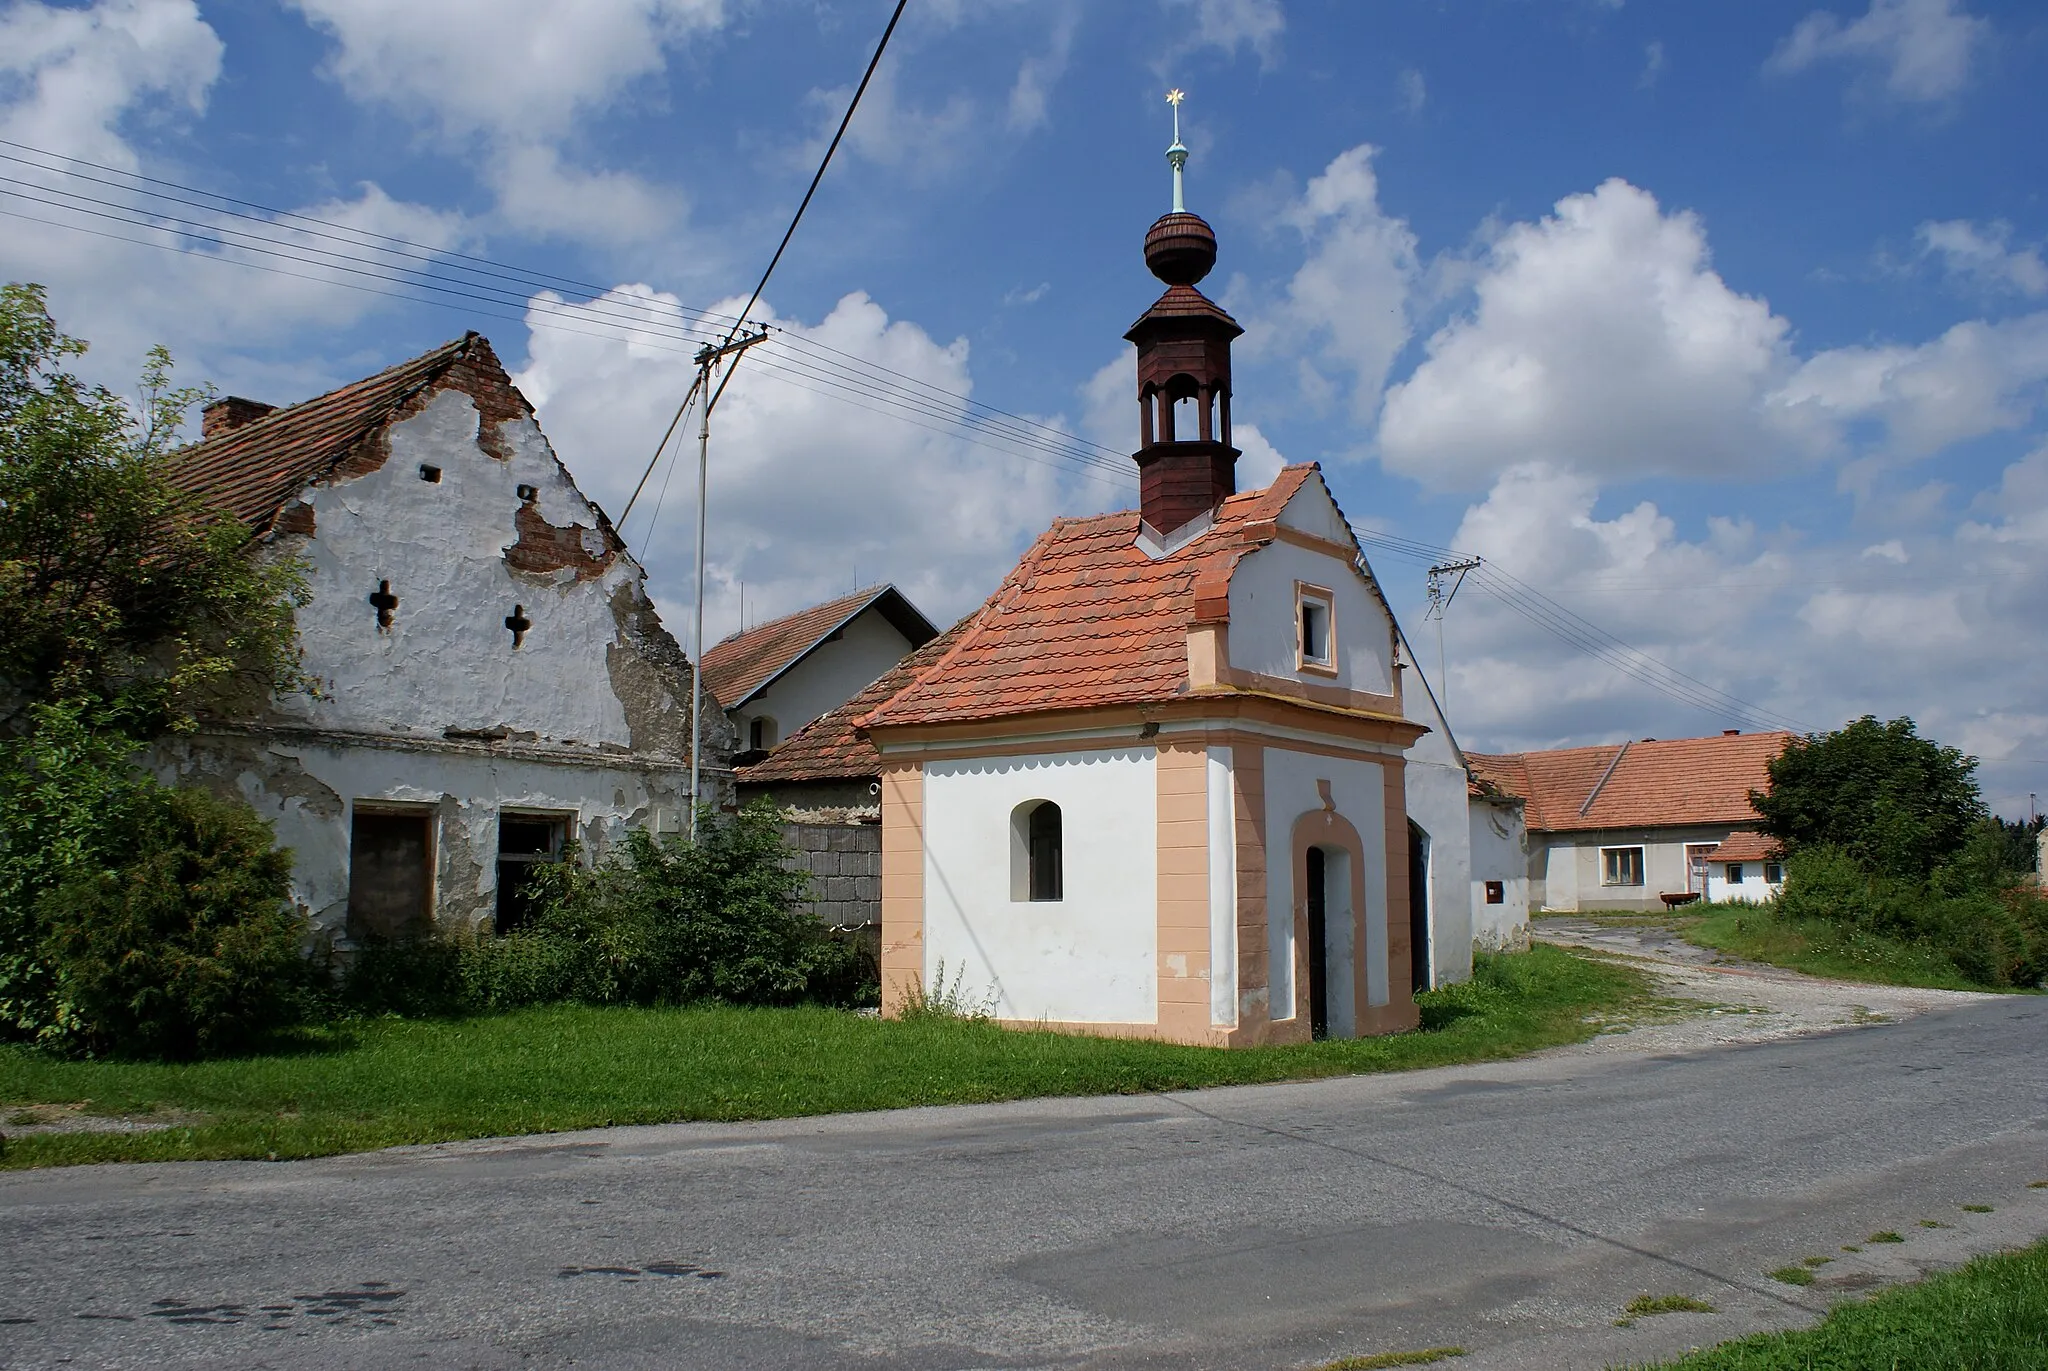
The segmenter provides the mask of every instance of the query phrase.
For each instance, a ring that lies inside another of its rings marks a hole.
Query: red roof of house
[[[741,785],[875,777],[880,773],[880,753],[855,729],[855,721],[876,708],[949,650],[967,621],[963,621],[910,654],[879,679],[845,703],[792,733],[761,762],[737,769],[735,777]]]
[[[1707,856],[1707,860],[1720,862],[1777,861],[1780,856],[1776,840],[1762,833],[1746,830],[1737,830],[1719,843]]]
[[[293,497],[352,457],[406,405],[452,367],[465,361],[504,376],[487,340],[473,332],[425,354],[315,398],[282,409],[170,454],[166,474],[174,484],[263,534]]]
[[[1750,791],[1768,787],[1767,763],[1781,753],[1793,735],[1784,731],[1670,740],[1645,740],[1622,744],[1499,755],[1466,753],[1476,777],[1526,800],[1526,824],[1531,831],[1578,831],[1727,823],[1754,824],[1759,818],[1747,799]]]
[[[775,619],[731,635],[704,651],[704,684],[724,707],[735,708],[762,689],[870,606],[877,606],[914,648],[928,642],[937,632],[894,586],[882,583]]]
[[[861,720],[860,727],[963,721],[1051,710],[1164,701],[1188,691],[1187,633],[1198,617],[1226,617],[1229,575],[1240,559],[1276,536],[1273,520],[1317,469],[1311,464],[1286,467],[1266,489],[1232,496],[1219,507],[1212,526],[1182,549],[1155,560],[1137,546],[1140,517],[1136,510],[1057,521],[1029,550],[991,598],[963,624],[947,651]]]

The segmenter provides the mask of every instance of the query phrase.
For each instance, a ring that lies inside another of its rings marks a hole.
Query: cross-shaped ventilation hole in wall
[[[399,599],[391,592],[389,580],[381,580],[377,591],[370,594],[368,601],[377,610],[377,621],[380,631],[392,628],[394,611],[398,607]]]
[[[531,622],[524,614],[523,605],[516,604],[513,613],[505,618],[504,624],[513,634],[513,646],[515,650],[522,646],[525,634],[532,626]]]

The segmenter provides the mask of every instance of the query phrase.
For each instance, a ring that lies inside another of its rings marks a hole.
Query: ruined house
[[[603,512],[582,495],[484,338],[475,333],[319,398],[281,409],[233,397],[207,406],[202,441],[174,455],[170,474],[179,485],[249,526],[255,556],[299,558],[310,591],[296,621],[312,692],[244,701],[167,746],[158,760],[165,779],[241,796],[274,824],[280,843],[294,851],[294,895],[320,932],[344,944],[426,931],[508,931],[528,914],[520,890],[531,868],[574,851],[594,860],[631,828],[680,831],[690,810],[691,665],[647,598],[644,574]],[[731,727],[720,710],[705,709],[702,798],[730,802]]]

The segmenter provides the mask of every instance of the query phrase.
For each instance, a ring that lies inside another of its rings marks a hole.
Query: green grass
[[[2048,1364],[2048,1242],[2021,1251],[1979,1258],[1957,1271],[1836,1307],[1820,1325],[1808,1330],[1756,1335],[1710,1348],[1641,1371],[1895,1371],[1922,1368],[1962,1371],[2035,1371]]]
[[[1322,1365],[1317,1371],[1380,1371],[1384,1368],[1397,1368],[1430,1364],[1466,1355],[1466,1350],[1458,1345],[1409,1351],[1398,1351],[1342,1358]]]
[[[1410,1069],[1507,1058],[1585,1038],[1651,997],[1641,973],[1540,946],[1528,952],[1483,957],[1472,982],[1421,996],[1428,1032],[1237,1051],[996,1027],[942,1017],[890,1023],[828,1009],[653,1009],[556,1006],[464,1020],[369,1020],[321,1031],[288,1052],[185,1064],[60,1060],[20,1049],[0,1049],[0,1110],[34,1104],[81,1104],[94,1115],[176,1117],[180,1126],[150,1132],[17,1135],[4,1145],[0,1167],[130,1160],[307,1157],[411,1143],[686,1120],[743,1120],[1043,1096],[1127,1094]]]
[[[1787,921],[1776,917],[1768,907],[1740,905],[1713,907],[1704,916],[1675,923],[1676,930],[1690,942],[1739,957],[1833,979],[1942,989],[1983,991],[1993,989],[1965,979],[1945,956],[1926,948],[1820,921]]]
[[[1656,1296],[1642,1294],[1632,1299],[1624,1309],[1624,1316],[1614,1321],[1616,1327],[1632,1327],[1637,1319],[1674,1312],[1718,1313],[1716,1306],[1691,1296],[1676,1294]]]
[[[1902,1243],[1906,1240],[1897,1231],[1884,1230],[1871,1235],[1866,1241],[1872,1244],[1891,1244]]]
[[[1798,1286],[1810,1286],[1814,1281],[1812,1270],[1803,1264],[1778,1268],[1768,1273],[1770,1277],[1783,1283]]]

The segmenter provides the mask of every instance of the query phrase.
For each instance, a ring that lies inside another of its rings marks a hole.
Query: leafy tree
[[[300,686],[294,611],[304,592],[298,564],[256,551],[239,521],[208,509],[168,479],[166,467],[186,411],[209,391],[172,385],[169,353],[151,350],[135,405],[63,369],[86,345],[58,331],[38,285],[0,286],[0,603],[6,606],[0,630],[0,1036],[65,1039],[66,1005],[102,996],[59,964],[80,949],[50,941],[56,929],[85,936],[79,911],[103,911],[116,895],[101,889],[97,904],[46,900],[52,891],[158,869],[135,844],[138,833],[168,843],[175,828],[136,818],[184,803],[133,767],[136,752],[158,736],[195,727],[199,712],[231,690],[269,691]],[[270,854],[268,838],[228,844],[219,861],[242,863],[251,882],[288,855]],[[160,882],[132,898],[157,901],[155,914],[131,908],[124,928],[162,931],[177,923]],[[183,954],[169,942],[146,952],[140,943],[122,953],[122,965],[170,973]],[[96,1011],[97,1018],[169,1041],[140,1008],[127,1020]],[[264,919],[274,903],[239,910],[216,904],[204,920]],[[94,1029],[84,1039],[105,1044],[127,1029]],[[212,1031],[194,1027],[186,1046],[206,1046]],[[257,887],[220,878],[219,890],[247,892]],[[245,823],[268,833],[243,805]]]
[[[1918,735],[1910,717],[1884,722],[1867,715],[1834,732],[1798,738],[1769,765],[1769,788],[1750,796],[1767,832],[1791,855],[1807,847],[1830,846],[1843,850],[1864,872],[1895,879],[1922,881],[1960,851],[1987,815],[1975,778],[1976,759]]]
[[[238,521],[212,513],[165,478],[165,465],[186,412],[211,390],[171,386],[171,357],[161,346],[150,351],[137,406],[61,368],[87,345],[60,332],[48,314],[41,286],[12,284],[0,288],[0,601],[9,607],[0,645],[0,733],[21,734],[36,704],[87,704],[98,721],[140,741],[192,725],[195,707],[240,676],[267,689],[299,685],[293,608],[304,592],[300,568],[281,559],[251,556],[247,531]]]

